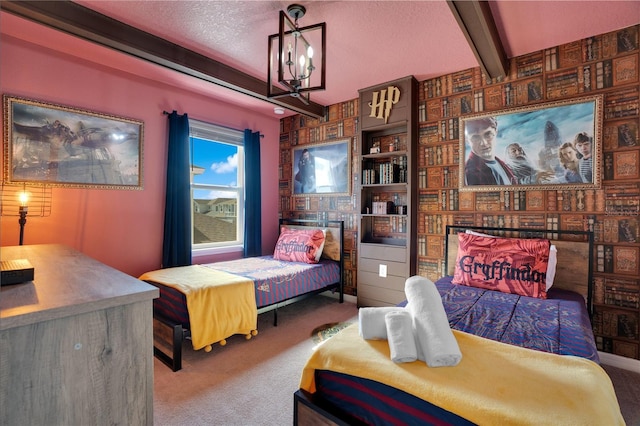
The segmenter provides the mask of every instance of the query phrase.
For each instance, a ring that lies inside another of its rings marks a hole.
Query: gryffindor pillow
[[[323,231],[319,229],[307,230],[282,227],[281,232],[275,247],[274,254],[274,258],[278,260],[311,263],[318,263],[324,245],[325,237]]]
[[[459,244],[454,274],[453,283],[526,296],[546,299],[546,273],[549,259],[550,241],[545,239],[492,238],[464,233],[458,233]]]

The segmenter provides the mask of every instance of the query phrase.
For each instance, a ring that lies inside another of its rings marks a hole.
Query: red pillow
[[[324,234],[321,229],[309,230],[283,228],[275,247],[274,258],[278,260],[311,263],[317,263],[321,253],[325,238]]]
[[[458,233],[459,243],[454,275],[452,283],[539,298],[546,299],[546,274],[548,263],[550,247],[550,241],[545,239],[490,238],[464,233]]]

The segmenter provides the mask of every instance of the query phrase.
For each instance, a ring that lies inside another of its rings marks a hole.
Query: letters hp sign
[[[392,108],[400,99],[400,89],[395,86],[389,86],[388,88],[380,91],[373,92],[373,101],[368,104],[371,109],[370,117],[381,119],[384,119],[386,125]]]

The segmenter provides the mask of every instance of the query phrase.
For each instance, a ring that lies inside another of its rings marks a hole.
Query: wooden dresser
[[[77,251],[63,245],[32,245],[28,246],[0,247],[1,260],[28,259],[35,269],[35,281],[0,287],[0,425],[82,425],[95,424],[153,425],[153,363],[152,300],[159,296],[156,288],[99,262]]]

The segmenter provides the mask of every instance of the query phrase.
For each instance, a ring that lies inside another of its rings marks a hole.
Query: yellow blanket
[[[563,356],[536,351],[497,342],[454,330],[462,355],[462,361],[455,367],[430,368],[422,361],[400,364],[391,362],[388,341],[363,340],[359,335],[356,323],[318,347],[307,363],[303,371],[300,387],[310,392],[316,392],[314,370],[329,370],[369,379],[400,389],[480,425],[625,425],[610,378],[600,366],[589,360],[571,356]]]
[[[139,277],[140,280],[157,282],[178,290],[185,294],[190,319],[192,344],[194,349],[198,350],[208,345],[224,340],[234,334],[248,334],[257,328],[257,311],[253,281],[244,277],[231,274],[199,265],[192,265],[181,267],[167,268],[146,273]]]

